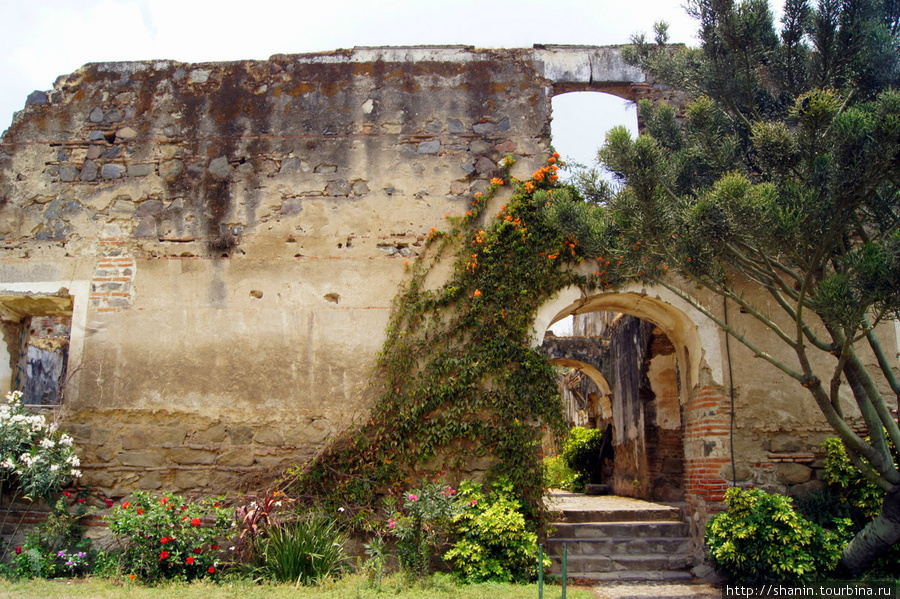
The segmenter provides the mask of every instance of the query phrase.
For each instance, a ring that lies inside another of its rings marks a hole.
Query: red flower
[[[216,570],[215,567],[211,566],[207,570],[209,574],[214,574]]]
[[[200,554],[202,551],[202,549],[198,547],[196,548],[194,548],[193,552],[196,554]]]
[[[219,502],[215,502],[214,505],[215,508],[219,508],[220,507],[220,503]]]
[[[110,499],[106,499],[105,502],[107,508],[111,508],[114,504],[114,501]]]
[[[201,524],[201,520],[200,519],[195,517],[191,519],[191,524],[194,526],[198,526]]]
[[[186,559],[186,563],[189,565],[190,565],[194,564],[194,560],[195,561],[193,557],[189,557]]]
[[[219,549],[219,546],[215,544],[214,544],[210,546],[211,551],[212,550],[215,551]]]
[[[165,544],[169,542],[170,540],[168,537],[164,536],[160,539],[160,543],[163,544]]]
[[[20,546],[16,546],[15,549],[15,553],[16,555],[20,555],[22,552],[22,547]]]
[[[126,501],[126,502],[123,503],[121,507],[123,508],[121,509],[127,509],[130,505],[130,503]]]
[[[161,498],[161,503],[163,504],[167,504],[168,502],[168,498],[164,496],[164,497]]]
[[[77,498],[77,503],[81,503],[82,504],[86,502],[86,499],[84,498],[79,498],[78,500]]]
[[[169,556],[169,552],[167,551],[162,551],[161,550],[159,559],[160,561],[168,558]]]
[[[144,514],[144,510],[142,508],[138,508],[136,511],[137,515],[142,515]]]
[[[72,494],[68,491],[64,491],[63,494],[66,498],[71,498]]]

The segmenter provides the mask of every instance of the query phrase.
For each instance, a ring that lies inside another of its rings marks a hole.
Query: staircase
[[[568,548],[567,571],[568,578],[601,581],[690,581],[692,577],[689,571],[694,562],[690,555],[687,525],[682,521],[680,508],[626,498],[609,496],[593,497],[555,491],[547,498],[555,529],[545,543],[546,552],[552,560],[551,574],[561,575],[563,544]]]

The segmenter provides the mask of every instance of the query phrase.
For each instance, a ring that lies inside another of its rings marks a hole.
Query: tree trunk
[[[895,485],[886,495],[881,512],[876,518],[864,527],[842,551],[842,555],[836,570],[841,574],[854,575],[860,574],[870,568],[881,554],[900,540],[900,485]]]

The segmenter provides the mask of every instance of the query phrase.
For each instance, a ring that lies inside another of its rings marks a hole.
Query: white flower
[[[70,471],[70,475],[75,478],[79,478],[82,476],[82,472],[77,469],[73,469]]]
[[[80,461],[78,457],[74,454],[69,456],[66,460],[66,462],[74,467],[76,467],[80,465]]]
[[[57,464],[51,464],[50,467],[50,471],[53,472],[57,471],[59,469],[59,465]]]
[[[72,437],[64,433],[59,437],[58,443],[63,446],[70,447],[73,445],[73,441]]]
[[[52,449],[57,444],[50,438],[45,438],[40,441],[39,445],[44,448],[48,449]]]
[[[0,462],[0,467],[5,468],[3,469],[14,470],[15,468],[15,464],[11,461],[12,460],[8,458]]]

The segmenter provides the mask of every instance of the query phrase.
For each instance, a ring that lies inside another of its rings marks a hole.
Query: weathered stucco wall
[[[3,138],[0,155],[0,299],[13,292],[69,295],[73,309],[69,394],[61,411],[84,453],[85,482],[115,496],[137,489],[224,490],[302,461],[365,409],[364,386],[382,340],[391,302],[405,276],[404,261],[415,255],[432,227],[442,227],[444,215],[464,212],[472,193],[484,187],[504,154],[515,154],[520,175],[540,165],[548,153],[550,105],[554,82],[575,89],[601,88],[629,98],[645,90],[641,74],[623,64],[616,48],[543,48],[491,51],[460,47],[372,48],[216,64],[184,64],[168,61],[92,64],[59,79],[51,92],[32,95]]]

